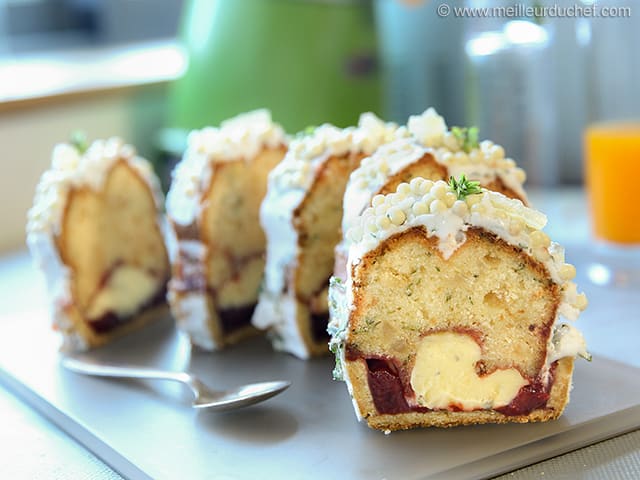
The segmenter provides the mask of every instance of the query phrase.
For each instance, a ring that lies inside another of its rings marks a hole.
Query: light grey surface
[[[588,224],[585,217],[587,208],[580,191],[562,193],[534,192],[533,202],[549,214],[550,222],[546,230],[568,247],[567,258],[578,267],[578,285],[589,294],[590,306],[576,324],[584,331],[591,350],[640,366],[640,355],[637,344],[640,333],[640,296],[637,291],[608,289],[587,284],[583,270],[590,260],[591,246],[588,242]],[[61,432],[14,399],[0,410],[0,422],[16,427],[6,432],[5,443],[13,442],[24,456],[14,454],[0,462],[0,476],[10,478],[102,478],[110,471],[96,461],[83,462],[77,459],[89,455]],[[2,348],[8,342],[45,370],[47,356],[38,349],[36,339],[18,339],[18,332],[29,329],[33,334],[49,331],[49,321],[44,310],[34,315],[33,309],[42,306],[42,279],[33,273],[25,254],[0,260],[0,323]],[[640,431],[632,433],[507,474],[504,479],[563,478],[611,478],[630,479],[639,477],[640,463]],[[196,422],[216,428],[234,444],[246,444],[249,451],[258,448],[245,438],[250,437],[257,444],[261,444],[266,456],[288,441],[282,434],[274,445],[267,442],[269,435],[257,426],[274,427],[272,434],[281,431],[283,422],[292,431],[301,426],[292,426],[277,404],[273,416],[271,404],[267,403],[247,418],[237,416],[206,419],[194,414],[185,421],[189,426]],[[109,404],[124,405],[118,398],[120,389],[132,389],[136,398],[144,398],[153,405],[160,403],[175,415],[189,398],[176,389],[165,390],[145,384],[117,385],[97,380],[83,379],[90,381],[96,397]],[[134,408],[134,422],[128,422],[115,416],[111,418],[114,426],[136,435],[152,449],[155,440],[152,434],[146,431],[149,421],[144,408]],[[355,424],[346,393],[343,389],[335,406],[350,425]],[[207,463],[216,451],[201,444],[190,453],[196,458],[189,461]],[[397,435],[386,437],[358,426],[358,440],[368,441],[372,434],[379,445]],[[321,447],[329,452],[327,459],[337,450],[348,448],[347,442],[342,439],[337,444]],[[70,397],[73,382],[69,373],[58,387]],[[578,401],[581,379],[577,376],[568,415]],[[42,441],[26,441],[31,435],[52,438],[58,445]],[[6,325],[9,316],[16,318],[22,327],[14,329]],[[224,477],[223,471],[215,464],[210,470],[210,476]],[[241,457],[240,464],[259,461],[259,457]],[[171,430],[160,433],[160,437],[178,439]],[[81,398],[74,400],[69,402],[90,410]],[[356,451],[352,459],[368,458],[365,452]],[[61,373],[56,369],[49,369],[52,380]],[[608,393],[610,402],[615,402],[615,389]],[[244,378],[256,379],[257,375],[243,372]],[[32,459],[31,465],[24,465],[27,455]],[[634,380],[625,378],[616,383],[623,384]],[[310,408],[314,408],[322,398],[316,398]],[[590,367],[584,362],[579,362],[578,367]],[[22,436],[22,442],[14,441],[15,436]],[[96,448],[100,445],[94,441],[89,448]],[[306,466],[320,469],[322,464]],[[327,385],[342,386],[326,380]],[[20,417],[20,422],[6,421]],[[18,472],[7,477],[4,472]],[[27,472],[39,472],[31,476]],[[177,447],[172,444],[170,452]],[[216,354],[209,361],[215,361]]]
[[[640,478],[640,429],[633,432],[542,462],[496,478],[496,480],[520,480],[543,479],[566,480],[580,479],[585,480],[623,480]]]
[[[0,385],[0,457],[0,478],[16,480],[23,479],[73,479],[96,480],[120,480],[122,477],[116,473],[90,452],[72,440],[63,432],[35,412],[27,405]]]
[[[131,478],[236,478],[281,478],[292,472],[300,472],[300,478],[426,478],[437,473],[439,478],[482,477],[507,471],[640,426],[640,370],[601,359],[577,363],[573,399],[560,421],[531,425],[490,425],[446,430],[428,429],[394,433],[388,436],[357,423],[344,385],[331,379],[331,359],[325,358],[304,362],[286,355],[273,353],[263,339],[256,339],[221,353],[191,352],[187,341],[176,333],[168,321],[91,354],[92,358],[176,369],[188,368],[210,383],[222,387],[279,376],[293,380],[292,388],[258,407],[221,415],[192,411],[187,393],[173,385],[115,381],[84,377],[64,370],[59,364],[56,339],[49,331],[32,328],[43,313],[36,311],[3,324],[0,331],[0,375],[25,398],[118,471]],[[470,466],[444,474],[448,470],[466,464]],[[623,417],[611,415],[627,408]]]

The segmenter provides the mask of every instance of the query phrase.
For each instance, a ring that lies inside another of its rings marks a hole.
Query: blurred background
[[[597,7],[624,7],[629,14],[613,18],[569,17],[464,18],[437,13],[440,5],[478,7],[520,5],[591,7],[594,1],[538,1],[258,0],[0,0],[0,141],[4,174],[0,175],[0,253],[23,247],[25,218],[39,176],[49,165],[52,145],[67,138],[72,130],[83,129],[91,139],[119,134],[155,163],[166,182],[172,164],[182,153],[187,132],[253,108],[268,107],[290,133],[327,121],[343,127],[355,123],[361,111],[373,111],[386,119],[405,124],[407,117],[434,105],[450,125],[477,125],[481,136],[498,142],[528,173],[528,186],[580,185],[583,181],[582,136],[585,125],[596,121],[640,118],[640,8],[631,0],[601,0]]]

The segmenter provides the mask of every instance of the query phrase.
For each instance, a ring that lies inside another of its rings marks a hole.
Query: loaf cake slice
[[[267,252],[265,280],[253,321],[254,326],[268,331],[275,349],[291,353],[300,358],[307,358],[313,355],[326,354],[328,337],[326,331],[328,320],[327,290],[334,263],[334,249],[340,238],[340,224],[342,217],[342,199],[349,174],[358,166],[362,158],[373,153],[379,146],[407,133],[406,129],[400,129],[394,124],[386,124],[369,112],[360,117],[358,126],[342,129],[326,124],[292,141],[285,159],[274,170],[269,177],[268,191],[261,208],[261,220],[267,235]]]
[[[177,241],[177,251],[173,256],[172,276],[169,286],[169,302],[179,328],[188,334],[193,344],[207,350],[219,349],[256,333],[250,322],[256,304],[264,270],[265,236],[259,222],[259,207],[266,192],[268,172],[283,159],[288,141],[282,127],[272,121],[270,113],[265,110],[257,110],[239,116],[222,123],[220,128],[207,128],[190,133],[188,147],[182,160],[175,168],[171,187],[167,197],[167,213]]]
[[[419,177],[436,181],[465,175],[467,179],[479,182],[482,187],[502,193],[508,197],[528,202],[523,186],[526,176],[513,160],[505,157],[504,148],[488,140],[478,141],[477,129],[471,128],[448,128],[444,120],[433,108],[429,108],[423,114],[410,117],[407,127],[412,137],[399,139],[381,147],[370,157],[363,159],[359,167],[353,171],[347,184],[343,201],[342,239],[336,248],[336,262],[334,274],[344,279],[344,265],[348,248],[348,239],[344,236],[358,216],[368,207],[376,194],[392,193],[400,183]]]
[[[59,144],[53,151],[51,168],[43,174],[37,188],[33,206],[28,213],[27,242],[35,261],[44,270],[51,302],[54,327],[63,334],[63,349],[76,350],[99,346],[122,334],[135,329],[167,312],[165,294],[170,267],[162,233],[161,207],[163,199],[158,180],[148,162],[136,155],[134,149],[116,137],[105,141],[95,141],[87,150],[84,145]]]
[[[366,420],[370,427],[387,431],[422,426],[446,427],[465,424],[543,421],[558,418],[568,401],[575,355],[587,356],[583,337],[572,325],[560,322],[560,316],[574,321],[587,304],[584,294],[578,294],[574,283],[575,267],[564,262],[564,250],[541,231],[547,221],[544,215],[498,193],[480,189],[464,179],[448,183],[415,178],[409,183],[401,183],[393,194],[378,195],[348,233],[351,240],[348,256],[346,281],[333,277],[329,293],[332,318],[330,325],[331,347],[336,356],[335,376],[346,381],[358,418]]]

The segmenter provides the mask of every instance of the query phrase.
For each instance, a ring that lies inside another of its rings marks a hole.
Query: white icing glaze
[[[267,238],[267,253],[263,288],[252,322],[259,329],[272,329],[273,338],[278,339],[276,348],[288,351],[302,358],[309,355],[297,329],[295,295],[287,286],[286,275],[294,269],[298,251],[298,235],[293,225],[293,214],[307,194],[319,169],[332,156],[364,153],[370,155],[380,146],[391,141],[408,135],[407,130],[392,123],[385,123],[370,112],[360,116],[358,126],[341,129],[328,124],[315,128],[312,133],[292,140],[285,158],[270,172],[267,193],[261,207],[261,222]],[[286,302],[286,308],[277,304]]]
[[[102,188],[105,178],[116,162],[122,160],[132,167],[149,186],[155,198],[157,206],[163,203],[163,197],[158,180],[149,162],[135,154],[135,149],[130,145],[124,144],[122,140],[114,137],[107,140],[95,140],[84,154],[80,154],[76,148],[68,144],[59,144],[54,147],[51,168],[43,173],[37,186],[33,205],[28,214],[27,233],[42,232],[60,233],[61,222],[68,195],[71,190],[86,187],[98,192]]]
[[[182,296],[177,300],[174,292],[170,290],[168,293],[168,301],[172,307],[172,311],[176,317],[180,330],[186,333],[193,344],[205,350],[211,351],[215,350],[219,347],[214,340],[212,335],[207,326],[209,318],[209,309],[207,303],[207,297],[199,292],[189,293]]]
[[[72,302],[71,293],[71,270],[62,262],[56,244],[56,239],[61,233],[63,214],[67,204],[69,194],[72,190],[86,187],[96,191],[101,190],[107,175],[118,161],[124,161],[133,169],[148,186],[153,195],[159,213],[164,199],[159,182],[150,163],[137,155],[133,147],[114,137],[107,140],[95,140],[83,155],[74,146],[67,144],[58,144],[53,149],[51,168],[43,173],[37,186],[33,207],[28,211],[27,234],[27,243],[35,263],[45,274],[53,324],[63,333],[63,348],[77,350],[86,349],[89,345],[73,328],[72,323],[65,312],[64,307]],[[160,213],[157,222],[161,222]]]
[[[348,182],[343,201],[343,210],[342,233],[347,232],[357,218],[370,204],[373,195],[383,187],[389,179],[406,167],[422,158],[425,154],[431,154],[435,161],[447,169],[447,177],[452,176],[458,179],[462,173],[470,180],[477,181],[486,186],[498,178],[523,199],[527,198],[522,186],[524,179],[524,172],[516,166],[513,160],[504,158],[504,150],[490,141],[484,141],[468,153],[461,149],[459,142],[449,131],[444,120],[433,108],[429,108],[422,115],[409,117],[408,126],[411,137],[398,139],[381,147],[370,157],[363,159],[360,167],[353,171]],[[336,248],[336,255],[345,257],[349,246],[349,240],[343,234],[343,239]]]
[[[409,165],[415,162],[424,156],[429,151],[410,138],[402,138],[382,146],[370,157],[364,158],[359,167],[352,172],[348,181],[343,201],[343,208],[342,231],[347,232],[361,213],[369,206],[372,198],[385,184],[393,176]]]
[[[300,330],[295,326],[295,322],[297,311],[296,299],[289,295],[281,297],[265,293],[260,299],[254,314],[253,321],[254,326],[264,329],[269,328],[269,337],[275,350],[288,352],[301,359],[307,359],[311,356],[308,348],[303,339]]]
[[[202,206],[202,198],[209,186],[216,165],[222,162],[243,160],[251,163],[264,148],[277,148],[287,145],[288,140],[281,126],[272,121],[270,112],[266,110],[255,110],[238,116],[223,122],[219,128],[208,127],[201,130],[190,132],[187,149],[182,160],[176,167],[173,173],[173,180],[167,196],[167,215],[176,225],[187,226],[199,222]],[[189,335],[193,343],[206,350],[214,350],[220,347],[207,326],[209,319],[207,291],[194,291],[184,295],[178,295],[175,291],[175,280],[169,282],[169,293],[168,297],[171,309],[178,321],[178,326]],[[206,274],[203,267],[208,247],[197,240],[176,238],[175,255],[171,262],[180,262],[185,275],[197,276],[202,284],[206,284]]]
[[[214,350],[218,348],[211,332],[207,326],[210,318],[207,293],[199,290],[178,293],[179,289],[174,285],[181,280],[172,277],[169,282],[167,298],[173,314],[176,319],[179,329],[188,335],[192,343],[206,350]],[[182,273],[186,277],[197,277],[203,285],[206,281],[204,266],[207,249],[200,241],[184,239],[176,243],[173,262],[180,257]]]
[[[189,225],[197,218],[201,207],[200,202],[204,189],[208,187],[214,165],[219,162],[243,159],[251,162],[263,148],[276,148],[287,143],[287,139],[281,126],[273,122],[268,110],[257,110],[237,116],[222,123],[220,128],[209,127],[191,132],[189,136],[187,149],[182,160],[175,168],[171,187],[167,196],[167,213],[173,221],[181,225]]]
[[[345,368],[346,362],[346,351],[344,347],[346,340],[349,314],[354,305],[353,286],[352,276],[348,274],[346,282],[334,277],[330,280],[329,295],[329,304],[330,320],[328,326],[328,332],[330,336],[329,348],[334,353],[336,360],[336,365],[333,374],[334,380],[341,380],[346,383],[358,421],[363,421],[363,413],[360,408],[354,397],[352,383],[350,379],[348,370]]]
[[[571,357],[580,356],[589,359],[591,358],[587,351],[586,343],[584,338],[580,332],[572,325],[564,323],[556,326],[547,353],[547,363],[551,364],[555,361],[565,357]]]
[[[561,358],[578,354],[587,356],[583,337],[575,328],[558,324],[560,315],[574,321],[587,304],[585,294],[578,294],[576,286],[571,280],[575,274],[575,269],[570,265],[564,263],[564,248],[550,240],[541,230],[546,225],[546,217],[541,213],[525,206],[518,200],[509,199],[501,194],[485,190],[479,194],[471,195],[462,200],[458,199],[447,183],[416,178],[409,183],[400,184],[394,194],[375,196],[371,207],[367,208],[347,234],[351,242],[348,255],[346,282],[332,280],[329,292],[331,317],[329,331],[332,337],[330,344],[339,362],[344,362],[344,347],[350,312],[354,309],[352,267],[357,266],[365,254],[374,249],[382,242],[393,235],[417,226],[425,227],[428,235],[438,238],[438,246],[445,260],[466,241],[465,233],[469,227],[478,227],[495,234],[509,244],[519,247],[546,267],[552,280],[561,287],[561,299],[547,347],[547,357],[542,374],[546,375],[552,362]]]
[[[444,120],[433,108],[429,108],[420,115],[410,116],[408,123],[408,129],[414,138],[424,146],[429,148],[439,162],[447,167],[450,176],[458,177],[463,173],[469,178],[486,184],[498,178],[509,188],[518,194],[522,199],[527,200],[526,194],[522,186],[526,177],[525,173],[522,169],[518,168],[513,160],[505,157],[504,148],[488,140],[480,142],[477,148],[473,148],[468,152],[464,151],[461,144],[448,128]]]

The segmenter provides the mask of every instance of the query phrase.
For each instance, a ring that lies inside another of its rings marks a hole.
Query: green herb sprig
[[[317,128],[317,126],[310,125],[305,128],[297,133],[296,136],[298,138],[306,136],[309,136],[313,134]]]
[[[452,127],[451,130],[452,135],[456,138],[461,148],[467,153],[474,149],[479,147],[479,131],[477,127],[472,127],[468,128],[464,127]]]
[[[82,155],[88,150],[89,144],[85,132],[78,130],[71,132],[69,143]]]
[[[449,180],[449,185],[451,189],[456,195],[459,200],[463,200],[470,195],[482,193],[482,190],[478,181],[471,181],[466,178],[463,173],[457,181],[452,175]]]

